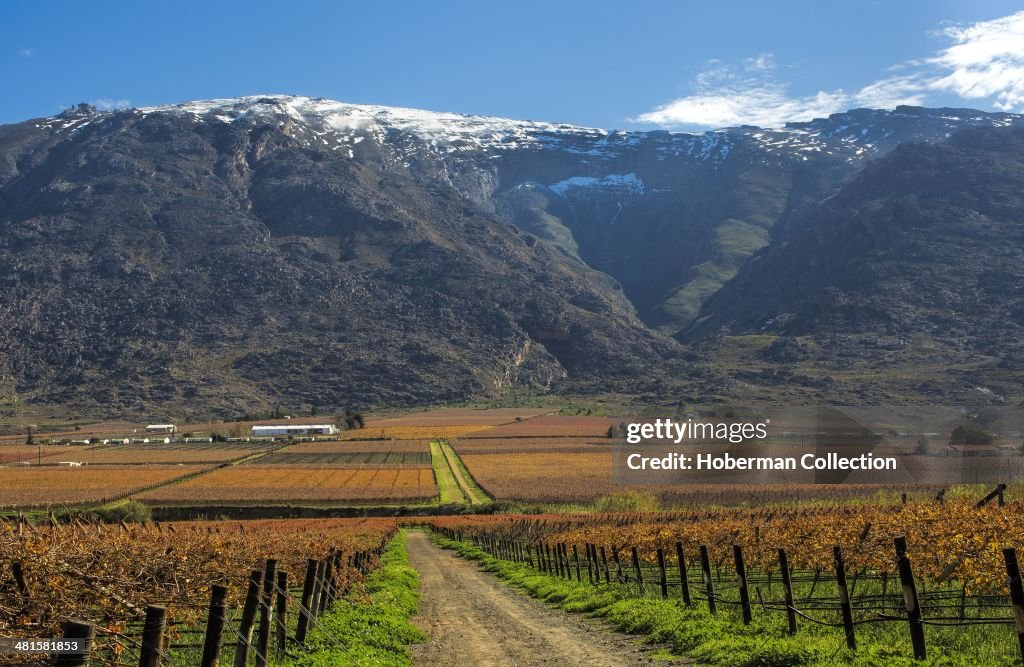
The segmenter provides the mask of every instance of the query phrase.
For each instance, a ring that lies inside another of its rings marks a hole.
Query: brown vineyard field
[[[612,425],[618,424],[620,420],[604,417],[572,416],[544,415],[521,421],[509,423],[476,433],[472,437],[492,438],[505,437],[584,437],[605,436]]]
[[[217,448],[213,446],[206,448],[184,448],[154,447],[146,445],[108,446],[83,451],[68,459],[74,461],[92,465],[101,464],[212,464],[235,460],[257,453],[262,450],[233,448]]]
[[[16,508],[105,501],[132,491],[167,482],[201,470],[202,466],[150,466],[129,468],[112,466],[62,467],[0,468],[0,507]]]
[[[252,567],[261,567],[271,557],[296,581],[300,581],[308,558],[324,558],[332,549],[345,555],[376,548],[396,531],[395,521],[387,519],[262,520],[239,522],[209,521],[120,526],[81,524],[36,527],[0,520],[0,572],[10,572],[13,562],[22,564],[28,592],[23,597],[14,586],[0,586],[0,636],[60,636],[60,622],[69,618],[83,618],[97,624],[99,644],[115,665],[120,651],[138,642],[136,635],[147,603],[168,606],[172,640],[180,642],[179,629],[204,621],[212,585],[219,584],[227,586],[229,607],[238,607],[244,598],[246,579]],[[342,588],[362,575],[343,558],[333,573],[335,584]]]
[[[250,504],[285,502],[355,502],[360,503],[426,501],[438,496],[432,467],[387,466],[357,467],[285,465],[263,466],[252,465],[222,468],[177,484],[160,488],[137,496],[140,500],[161,504],[215,504],[219,503]]]
[[[30,463],[34,463],[41,459],[51,463],[50,457],[54,457],[52,461],[65,460],[77,460],[86,449],[86,447],[54,445],[0,445],[0,465],[25,461]]]

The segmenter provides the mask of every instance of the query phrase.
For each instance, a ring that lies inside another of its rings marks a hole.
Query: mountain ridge
[[[201,401],[220,415],[272,403],[389,405],[458,400],[517,391],[614,392],[713,396],[749,393],[750,371],[733,372],[712,342],[721,335],[714,310],[741,284],[754,258],[772,250],[869,165],[908,143],[942,144],[975,126],[1010,132],[1020,116],[948,109],[855,110],[778,130],[743,127],[697,134],[608,131],[566,125],[356,105],[302,97],[253,97],[108,112],[81,106],[50,118],[0,127],[0,312],[14,324],[1,339],[0,400],[122,411]],[[808,369],[807,394],[820,391]],[[169,330],[152,333],[152,322],[170,323]]]

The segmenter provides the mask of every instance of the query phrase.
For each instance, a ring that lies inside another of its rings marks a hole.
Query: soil
[[[639,645],[638,639],[610,631],[601,621],[561,611],[514,590],[480,569],[476,564],[456,557],[432,544],[424,533],[409,532],[407,546],[411,565],[418,571],[421,579],[420,613],[413,621],[431,637],[427,643],[412,647],[413,664],[426,666],[455,665],[533,667],[543,665],[587,665],[593,667],[623,667],[654,664],[653,647]]]

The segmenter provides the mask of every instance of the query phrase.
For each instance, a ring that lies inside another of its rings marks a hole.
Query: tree
[[[928,438],[922,435],[917,439],[915,448],[914,453],[920,455],[927,454],[929,450],[929,443]]]
[[[965,425],[959,425],[952,431],[949,443],[951,445],[988,445],[992,443],[993,439],[991,435],[980,429],[973,426]]]
[[[25,444],[30,445],[34,444],[34,442],[32,426],[31,425],[27,427],[27,436]]]

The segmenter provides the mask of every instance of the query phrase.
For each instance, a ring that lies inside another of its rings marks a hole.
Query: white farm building
[[[251,427],[251,436],[256,437],[290,436],[301,435],[332,435],[338,432],[337,427],[332,424],[276,424],[274,425],[255,425]]]

